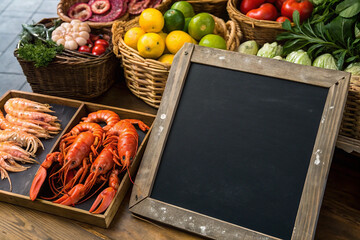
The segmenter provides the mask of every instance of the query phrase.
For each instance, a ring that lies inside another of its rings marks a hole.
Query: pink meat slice
[[[145,9],[148,8],[148,7],[151,2],[151,0],[130,0],[128,7],[129,8],[128,11],[129,13],[134,15],[139,14]]]
[[[93,14],[89,21],[98,22],[109,22],[121,17],[122,16],[126,13],[127,6],[126,5],[124,1],[125,0],[109,0],[111,7],[109,11],[103,14]],[[91,4],[96,1],[94,0],[90,0],[88,4]]]

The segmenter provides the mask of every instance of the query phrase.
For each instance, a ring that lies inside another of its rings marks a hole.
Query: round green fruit
[[[194,39],[199,40],[205,35],[213,33],[215,26],[215,22],[213,18],[210,14],[206,13],[200,13],[196,15],[190,20],[188,28],[188,32]]]
[[[190,22],[192,18],[185,18],[185,21],[183,30],[184,32],[188,32],[188,27]]]
[[[183,13],[185,18],[191,17],[189,18],[191,18],[195,15],[194,10],[192,6],[189,2],[183,1],[177,1],[179,2],[175,2],[171,7],[171,9],[176,9],[182,12]]]
[[[200,40],[199,45],[202,46],[214,48],[222,49],[226,50],[226,41],[221,36],[213,34],[209,34],[205,36]]]
[[[165,25],[165,29],[169,34],[171,31],[178,30],[183,30],[185,22],[185,19],[183,14],[181,11],[174,9],[168,9],[164,14]]]

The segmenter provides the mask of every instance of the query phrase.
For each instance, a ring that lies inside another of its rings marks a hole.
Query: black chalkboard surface
[[[331,81],[322,75],[329,72],[321,69],[310,68],[287,63],[279,67],[293,67],[303,74],[298,80],[280,73],[268,73],[272,60],[227,53],[220,51],[195,47],[191,57],[188,56],[191,48],[183,51],[185,58],[190,58],[187,62],[179,56],[177,66],[186,62],[185,69],[175,70],[168,78],[174,77],[172,89],[168,89],[162,103],[139,172],[135,185],[139,184],[143,189],[133,191],[135,201],[130,209],[135,213],[213,238],[241,238],[242,234],[254,234],[254,240],[268,235],[272,239],[300,239],[310,233],[301,233],[297,238],[293,231],[295,226],[301,232],[301,226],[297,222],[313,215],[317,216],[317,208],[312,208],[313,212],[301,214],[301,205],[321,205],[321,200],[306,196],[307,185],[312,185],[314,180],[323,182],[316,191],[323,191],[326,181],[326,173],[311,175],[311,168],[329,164],[346,94],[348,75],[336,71]],[[325,82],[319,83],[311,81],[306,72],[310,69],[321,76],[316,79]],[[234,62],[241,64],[246,61],[253,67],[249,69],[243,66],[239,69],[234,69]],[[224,64],[220,60],[237,57],[237,59]],[[149,189],[146,196],[138,196],[145,189]],[[203,218],[204,224],[194,220]],[[329,132],[335,132],[332,137],[328,137]],[[141,198],[146,200],[136,205]],[[229,226],[223,227],[225,221]],[[341,83],[333,81],[341,79]],[[322,130],[323,124],[328,126]],[[208,60],[203,63],[200,59]]]

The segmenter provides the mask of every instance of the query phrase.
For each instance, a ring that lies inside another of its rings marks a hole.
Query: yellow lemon
[[[192,43],[196,45],[199,43],[193,38],[192,39]]]
[[[182,47],[184,43],[188,42],[189,43],[193,43],[193,41],[192,37],[188,34],[182,31],[178,30],[170,32],[166,38],[166,46],[168,49],[172,54],[176,54],[180,49]]]
[[[157,59],[158,58],[163,54],[165,48],[165,44],[163,40],[159,34],[153,33],[146,33],[140,37],[138,41],[137,46],[139,53],[142,57],[149,58]]]
[[[168,34],[166,33],[160,32],[162,33],[158,33],[162,38],[164,40],[164,44],[166,42],[166,38]],[[165,47],[164,54],[170,53],[170,52],[167,48],[165,44]]]
[[[152,32],[154,33],[159,32],[163,29],[164,25],[164,18],[162,14],[159,10],[152,8],[146,8],[141,14],[139,18],[139,24],[142,29],[147,33]]]
[[[145,34],[145,32],[142,28],[138,27],[134,27],[130,29],[125,33],[124,40],[125,44],[131,47],[136,50],[137,50],[137,44],[138,40],[141,36]]]
[[[173,54],[165,54],[163,55],[157,60],[163,63],[166,63],[171,65],[173,61],[175,55]]]

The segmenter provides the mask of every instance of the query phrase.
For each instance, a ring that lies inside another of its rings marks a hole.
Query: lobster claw
[[[60,161],[61,159],[61,154],[58,152],[53,152],[55,153],[48,154],[45,160],[40,166],[34,178],[31,186],[29,195],[31,200],[34,201],[36,198],[47,176],[47,169],[56,161]]]
[[[89,211],[90,212],[99,214],[105,211],[108,207],[112,201],[116,193],[116,189],[112,187],[108,187],[101,192],[96,199],[93,204]]]
[[[31,200],[33,201],[36,199],[39,192],[46,178],[47,174],[47,169],[40,167],[37,172],[35,176],[31,186],[29,195]]]
[[[82,184],[78,184],[72,188],[68,193],[64,195],[60,198],[52,202],[56,203],[69,206],[71,205],[75,205],[79,200],[85,196],[86,192],[86,187]]]

